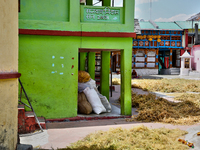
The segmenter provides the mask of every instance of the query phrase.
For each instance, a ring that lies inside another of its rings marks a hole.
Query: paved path
[[[65,147],[70,145],[70,144],[82,139],[87,135],[89,134],[100,130],[105,131],[109,130],[109,128],[116,128],[120,127],[124,128],[129,129],[135,126],[142,125],[146,126],[150,128],[159,128],[163,127],[171,129],[180,128],[178,129],[190,131],[188,135],[186,135],[186,139],[190,142],[194,142],[195,148],[195,150],[199,150],[200,149],[200,145],[198,141],[200,141],[200,137],[196,137],[196,132],[200,130],[200,126],[198,125],[186,126],[177,125],[173,125],[160,123],[150,123],[130,122],[126,122],[125,119],[113,119],[111,120],[102,120],[88,121],[72,122],[52,123],[47,126],[52,127],[48,130],[44,130],[44,132],[38,132],[31,134],[26,134],[25,136],[21,135],[20,136],[21,143],[26,144],[30,144],[34,146],[32,147],[39,148],[50,149],[55,148],[53,149],[60,148],[65,148]]]
[[[85,121],[63,122],[59,122],[47,123],[47,127],[48,129],[43,132],[37,132],[30,134],[20,135],[21,144],[30,144],[34,146],[32,147],[39,148],[48,149],[65,148],[65,147],[70,145],[70,144],[82,139],[87,135],[94,132],[101,130],[106,131],[110,129],[108,128],[115,128],[120,127],[128,129],[134,126],[142,125],[146,126],[150,128],[159,128],[163,127],[171,129],[178,128],[182,130],[185,130],[189,132],[184,138],[190,142],[193,142],[195,146],[193,150],[200,150],[200,136],[195,135],[197,134],[195,133],[200,132],[200,124],[189,126],[165,124],[161,123],[152,123],[130,122],[126,122],[125,119],[111,119],[109,120],[101,120]],[[116,104],[114,108],[120,108],[119,105],[117,107],[117,102],[120,95],[120,86],[116,86],[116,91],[113,92],[113,97],[110,98],[113,104]],[[142,90],[133,88],[132,90],[133,90],[139,94],[147,94],[147,92]],[[167,98],[173,98],[171,97],[167,97],[165,94],[161,93],[155,93],[159,96]],[[176,75],[174,78],[177,77]]]

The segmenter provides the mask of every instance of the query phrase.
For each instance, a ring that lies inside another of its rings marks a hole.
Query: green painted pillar
[[[135,8],[134,10],[135,6],[135,0],[123,0],[123,10],[124,18],[123,16],[124,22],[125,24],[129,24],[129,25],[133,24],[134,25],[134,21],[134,17],[131,17],[135,15]],[[134,26],[133,27],[132,31],[134,31]]]
[[[111,0],[102,0],[102,6],[111,6]]]
[[[110,65],[110,52],[108,51],[102,51],[101,54],[101,68],[100,83],[100,91],[102,95],[106,96],[109,101],[109,81]]]
[[[80,70],[85,71],[85,65],[86,57],[86,53],[84,52],[80,52],[80,57],[79,61],[80,65]]]
[[[132,115],[132,108],[131,91],[131,79],[132,63],[132,48],[127,49],[121,50],[121,114],[124,115]]]
[[[93,0],[86,0],[86,5],[93,5]]]
[[[88,73],[90,74],[91,78],[95,80],[95,52],[89,52],[88,55],[87,59],[88,57]]]

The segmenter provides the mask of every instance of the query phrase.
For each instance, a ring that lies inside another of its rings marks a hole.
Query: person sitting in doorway
[[[132,78],[138,78],[137,73],[134,69],[132,73]]]

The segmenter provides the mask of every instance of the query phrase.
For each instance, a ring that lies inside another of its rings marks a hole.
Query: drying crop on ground
[[[178,142],[178,138],[188,133],[185,131],[183,131],[179,129],[168,129],[164,128],[154,129],[150,129],[144,126],[138,126],[130,129],[126,129],[118,128],[113,129],[113,128],[108,131],[101,131],[94,133],[91,134],[87,136],[82,140],[81,140],[62,150],[120,150],[124,149],[135,150],[153,150],[157,149],[168,150],[188,150],[189,148],[188,146]]]
[[[132,92],[132,107],[136,107],[139,114],[130,119],[127,119],[127,121],[135,121],[154,122],[162,122],[176,124],[194,124],[200,122],[200,109],[198,105],[191,101],[187,100],[186,100],[182,102],[174,103],[176,102],[171,102],[162,98],[158,97],[156,97],[156,95],[150,93],[147,95],[142,95]]]
[[[174,92],[200,92],[200,82],[199,80],[195,80],[179,79],[158,79],[154,80],[150,79],[134,79],[136,80],[132,80],[132,87],[138,87],[145,90],[152,91],[158,91],[167,93]]]
[[[156,91],[168,93],[174,93],[175,100],[183,101],[177,103],[168,101],[162,98],[156,97],[157,96],[152,94],[144,95],[140,95],[132,92],[132,107],[138,108],[137,110],[139,114],[130,119],[127,119],[127,121],[133,121],[158,122],[162,122],[174,124],[183,124],[187,125],[194,124],[200,122],[200,94],[190,94],[185,92],[200,92],[200,80],[173,79],[133,79],[132,82],[132,88],[139,88],[145,91]],[[121,81],[118,79],[118,84]],[[176,92],[178,96],[175,95]]]
[[[176,92],[188,92],[186,91],[193,92],[200,92],[200,80],[195,80],[177,79],[135,79],[133,80],[132,81],[132,87],[139,88],[144,89],[142,90],[154,91],[167,92],[165,93]],[[120,79],[114,78],[112,83],[117,85],[121,84],[121,83]]]
[[[112,84],[115,85],[121,85],[121,80],[119,78],[115,78],[113,79],[112,80]]]
[[[175,96],[174,100],[175,98],[175,100],[184,101],[189,101],[193,102],[198,106],[200,107],[200,93],[198,94],[196,94],[192,93],[194,94],[190,93],[185,93],[179,96]]]

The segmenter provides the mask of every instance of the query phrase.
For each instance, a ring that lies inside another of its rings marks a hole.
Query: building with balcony
[[[97,52],[101,54],[100,90],[101,94],[106,96],[109,100],[109,83],[110,61],[110,55],[111,51],[119,51],[121,56],[120,63],[122,85],[121,86],[121,115],[131,115],[131,80],[132,40],[135,36],[134,29],[134,14],[135,0],[123,0],[123,7],[111,7],[111,0],[106,0],[102,1],[102,6],[93,6],[93,0],[86,0],[86,3],[80,4],[80,0],[42,0],[38,1],[26,0],[20,0],[19,25],[19,72],[22,74],[20,78],[35,110],[37,116],[43,116],[48,119],[74,117],[77,116],[78,75],[78,70],[85,70],[85,62],[87,58],[87,70],[93,79],[95,78],[95,53]]]
[[[139,24],[141,33],[137,34],[137,37],[133,38],[133,47],[132,64],[132,68],[136,71],[138,75],[142,75],[163,74],[179,74],[180,66],[180,52],[182,48],[183,50],[182,41],[183,29],[179,27],[176,23],[172,22],[154,22],[150,20],[151,21],[140,21]]]

